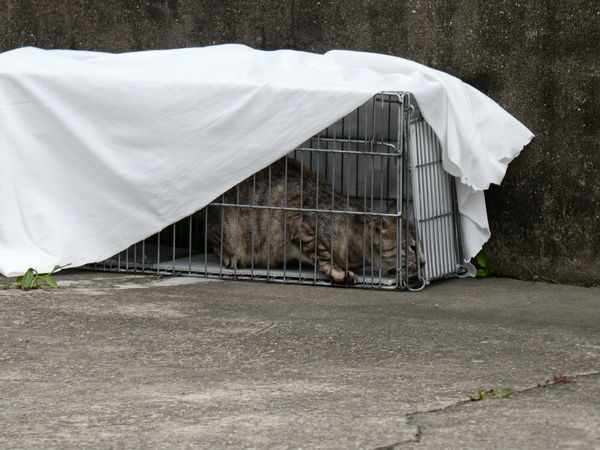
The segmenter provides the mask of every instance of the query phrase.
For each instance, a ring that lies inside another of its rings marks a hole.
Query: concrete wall
[[[600,282],[600,25],[600,3],[590,0],[450,0],[446,1],[400,0],[304,0],[254,0],[4,0],[0,15],[0,51],[26,45],[45,47],[121,51],[241,42],[262,49],[290,48],[319,52],[339,48],[388,53],[412,59],[456,75],[486,93],[524,123],[538,136],[512,164],[501,187],[492,187],[487,197],[493,237],[485,249],[505,273],[521,277],[584,283]]]

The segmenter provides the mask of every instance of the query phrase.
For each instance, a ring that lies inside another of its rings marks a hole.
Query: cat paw
[[[347,284],[351,284],[353,285],[358,283],[358,279],[357,275],[353,272],[352,271],[348,271],[347,273],[346,271],[346,280]]]
[[[222,261],[222,265],[227,268],[232,269],[236,268],[237,261],[235,259],[228,256],[223,256]]]
[[[352,285],[358,283],[358,278],[356,274],[351,271],[344,272],[343,270],[336,269],[332,269],[329,275],[332,281],[339,284],[348,284]]]

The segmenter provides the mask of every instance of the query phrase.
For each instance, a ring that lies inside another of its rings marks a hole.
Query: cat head
[[[397,217],[371,215],[366,219],[368,224],[370,243],[372,249],[371,262],[372,266],[380,266],[392,275],[399,269],[411,273],[417,272],[417,265],[422,268],[426,263],[424,250],[422,244],[417,245],[417,238],[415,229],[412,224],[408,224],[400,217],[396,203],[391,203],[386,211],[390,214],[396,214]],[[397,232],[400,226],[400,233]]]

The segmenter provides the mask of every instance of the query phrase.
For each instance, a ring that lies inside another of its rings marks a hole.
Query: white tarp
[[[33,267],[44,273],[57,264],[77,266],[105,259],[199,209],[226,190],[272,162],[352,110],[381,90],[412,91],[424,116],[442,141],[445,170],[460,178],[459,200],[462,216],[466,257],[474,255],[490,236],[482,191],[492,183],[500,184],[508,164],[532,138],[531,132],[486,96],[452,76],[397,57],[349,51],[332,51],[322,55],[287,50],[263,52],[237,44],[209,47],[116,54],[23,48],[0,54],[0,273],[10,277]]]

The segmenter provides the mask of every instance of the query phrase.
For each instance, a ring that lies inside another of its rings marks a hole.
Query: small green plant
[[[21,276],[17,277],[14,284],[4,285],[0,286],[0,289],[12,289],[10,288],[26,290],[37,289],[46,287],[57,288],[58,286],[52,275],[56,272],[68,266],[68,264],[64,266],[56,265],[52,270],[52,271],[46,274],[40,274],[36,269],[30,268]]]
[[[480,387],[477,392],[468,396],[473,401],[478,401],[486,399],[495,399],[504,398],[508,397],[513,394],[513,388],[503,388],[498,390],[492,389],[486,390]]]
[[[497,266],[491,264],[489,257],[484,251],[480,251],[475,257],[475,264],[477,268],[477,277],[487,277],[493,274],[498,270]]]

